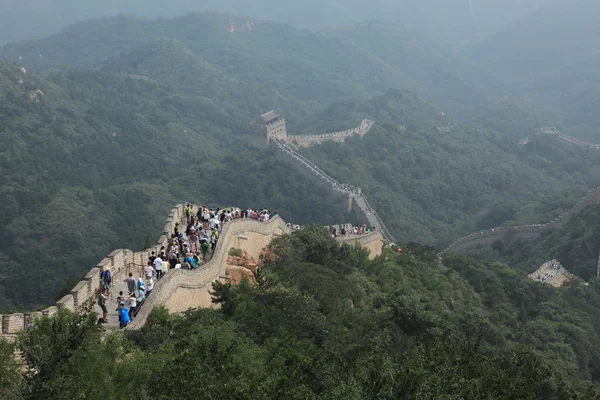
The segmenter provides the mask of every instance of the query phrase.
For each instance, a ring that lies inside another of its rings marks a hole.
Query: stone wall
[[[287,135],[287,143],[296,146],[303,147],[307,147],[313,144],[318,144],[328,140],[336,142],[343,142],[349,137],[357,135],[362,136],[369,132],[374,122],[373,120],[364,119],[359,127],[337,132],[326,133],[322,134],[302,135]]]
[[[114,279],[123,279],[131,270],[144,268],[152,251],[159,252],[161,246],[166,246],[168,237],[174,230],[176,224],[185,225],[185,218],[184,205],[180,204],[171,210],[166,222],[161,236],[155,246],[145,251],[137,252],[127,249],[117,249],[103,259],[85,275],[84,279],[78,282],[71,291],[56,303],[72,311],[87,311],[95,302],[100,290],[100,274],[104,268],[110,268]],[[51,316],[57,312],[57,306],[51,306],[39,312],[19,313],[4,315],[0,315],[1,326],[0,337],[10,337],[24,330],[28,324],[37,318]]]
[[[170,271],[164,278],[157,282],[153,291],[139,312],[138,316],[130,326],[130,330],[143,326],[152,308],[158,305],[169,305],[173,311],[181,311],[192,307],[205,306],[210,299],[206,293],[211,283],[217,280],[227,281],[226,271],[228,251],[232,247],[243,249],[253,258],[258,259],[261,252],[274,238],[290,231],[283,220],[278,217],[265,223],[250,219],[241,219],[228,222],[223,229],[212,259],[201,268],[193,271],[181,270]],[[74,288],[56,303],[69,310],[82,312],[90,310],[97,299],[100,288],[100,274],[103,269],[110,268],[115,280],[122,279],[130,272],[136,271],[142,276],[142,269],[147,263],[152,251],[159,252],[161,246],[166,246],[168,236],[173,233],[177,222],[182,227],[186,224],[184,205],[178,205],[169,214],[161,236],[156,245],[149,249],[139,252],[134,252],[128,249],[117,249],[103,259],[85,275],[84,279],[76,284]],[[50,317],[57,312],[58,306],[52,306],[38,312],[10,314],[0,316],[2,330],[0,336],[11,337],[25,329],[29,322],[41,317]],[[371,234],[339,240],[342,243],[357,244],[369,249],[372,258],[381,253],[383,245],[381,233],[376,232]],[[193,206],[193,212],[197,210],[198,206]]]
[[[266,222],[261,222],[250,219],[240,219],[231,221],[225,224],[221,233],[211,260],[197,269],[192,271],[179,269],[170,271],[165,277],[156,283],[152,293],[148,298],[128,329],[137,329],[143,326],[153,308],[160,305],[165,306],[172,312],[177,312],[197,307],[206,307],[209,303],[210,299],[207,293],[211,288],[212,283],[218,280],[225,281],[229,280],[226,274],[228,252],[232,247],[244,250],[253,258],[258,260],[261,252],[275,238],[291,231],[281,218],[277,217]],[[368,249],[372,258],[382,253],[383,239],[381,232],[375,232],[370,234],[340,239],[339,243],[357,244]]]
[[[583,197],[575,206],[559,215],[551,221],[543,224],[534,224],[510,227],[498,227],[469,234],[453,242],[437,255],[441,256],[450,251],[456,251],[483,244],[490,244],[497,240],[511,240],[517,237],[524,238],[535,237],[545,230],[559,227],[563,225],[572,217],[576,215],[587,206],[600,203],[600,187],[596,187],[588,195]]]

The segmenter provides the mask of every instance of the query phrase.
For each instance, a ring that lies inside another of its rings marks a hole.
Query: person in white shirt
[[[177,269],[181,269],[182,267],[181,263],[177,262],[177,263],[174,268]]]
[[[161,258],[159,257],[158,257],[154,260],[153,265],[156,272],[157,278],[158,279],[160,279],[162,277],[163,271],[163,262]]]
[[[135,292],[131,291],[129,297],[129,313],[130,319],[133,319],[137,305],[137,300],[135,296]]]
[[[146,287],[146,297],[148,297],[151,292],[153,288],[153,279],[150,277],[149,277],[146,282],[147,282]]]

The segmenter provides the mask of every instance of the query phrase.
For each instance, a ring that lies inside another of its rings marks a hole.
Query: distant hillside
[[[393,90],[370,101],[348,100],[335,103],[326,109],[318,119],[330,124],[351,118],[367,116],[379,122],[364,139],[351,139],[342,144],[329,143],[303,150],[325,170],[341,181],[354,183],[367,192],[389,228],[404,240],[414,239],[442,244],[459,237],[456,232],[490,227],[506,222],[538,222],[550,210],[569,208],[569,200],[560,205],[556,200],[563,197],[561,190],[590,187],[590,183],[600,181],[600,153],[575,147],[565,146],[555,138],[538,137],[526,146],[518,145],[515,140],[506,136],[467,126],[456,125],[411,93]],[[451,132],[439,132],[437,128],[449,125]],[[576,191],[573,202],[582,192]],[[543,205],[554,205],[546,209]]]
[[[501,32],[465,50],[460,55],[494,75],[496,79],[483,82],[476,77],[476,81],[489,87],[490,92],[519,105],[523,108],[535,109],[539,121],[538,126],[554,125],[569,135],[593,142],[600,142],[598,131],[600,124],[596,110],[600,106],[597,93],[600,89],[600,77],[598,70],[600,63],[600,52],[597,45],[597,39],[600,35],[600,3],[593,0],[580,0],[552,8],[541,10],[510,25]]]
[[[488,258],[499,259],[516,268],[528,273],[535,271],[538,267],[548,260],[555,259],[559,260],[568,271],[587,281],[596,277],[598,257],[600,253],[600,245],[596,239],[600,234],[600,206],[596,205],[588,207],[571,219],[564,226],[544,232],[540,238],[525,240],[517,240],[507,243],[496,242],[489,246],[486,246],[467,252],[482,258]]]
[[[532,0],[525,2],[514,0],[461,0],[457,1],[441,0],[416,1],[412,0],[378,0],[367,2],[356,0],[291,1],[261,0],[250,2],[243,0],[207,0],[200,2],[185,0],[172,0],[167,3],[155,0],[104,1],[90,0],[83,2],[74,2],[67,0],[23,0],[16,2],[12,0],[0,0],[0,45],[9,42],[39,38],[56,33],[70,25],[84,20],[117,15],[122,13],[150,17],[170,17],[198,11],[215,10],[288,23],[300,28],[319,29],[330,27],[342,27],[369,20],[377,20],[394,23],[401,23],[430,37],[438,43],[456,48],[480,39],[500,29],[512,21],[540,7],[551,4],[557,0]]]
[[[600,35],[600,26],[597,22],[600,15],[600,2],[593,0],[578,0],[554,7],[542,9],[509,25],[502,31],[466,49],[462,55],[479,65],[495,73],[506,84],[517,84],[534,80],[548,75],[579,60],[583,60],[591,54],[598,52],[597,39]]]
[[[485,91],[473,85],[471,75],[481,75],[482,72],[460,62],[429,40],[398,26],[375,23],[367,23],[349,28],[317,34],[299,30],[287,25],[216,13],[200,13],[169,19],[147,20],[122,16],[83,22],[65,29],[61,33],[45,39],[6,45],[0,50],[0,58],[39,72],[77,68],[96,68],[102,65],[108,69],[121,68],[118,59],[134,50],[136,54],[127,55],[131,61],[153,47],[153,42],[159,39],[175,40],[180,44],[169,50],[167,45],[159,46],[163,51],[190,51],[223,73],[236,78],[244,86],[249,80],[265,87],[277,85],[283,97],[326,99],[330,101],[345,97],[381,93],[390,88],[409,88],[450,113],[462,115],[475,104],[488,103]],[[138,66],[130,65],[128,71],[133,73]]]

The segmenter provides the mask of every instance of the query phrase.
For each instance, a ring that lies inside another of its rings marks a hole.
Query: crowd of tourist
[[[155,283],[171,270],[178,269],[196,269],[210,260],[215,250],[220,233],[227,222],[242,218],[249,218],[264,222],[280,215],[276,212],[270,212],[267,208],[258,209],[248,208],[243,210],[237,209],[225,209],[201,207],[193,214],[192,205],[188,204],[185,208],[186,224],[185,229],[176,224],[174,231],[168,239],[167,246],[163,246],[157,255],[153,250],[147,263],[137,280],[131,271],[124,280],[127,285],[126,292],[120,291],[116,298],[119,327],[124,328],[133,320],[154,288]],[[113,282],[110,268],[106,268],[101,275],[102,288],[98,301],[98,305],[102,311],[102,315],[98,321],[99,328],[103,330],[108,316],[108,308],[107,303],[112,297],[111,289]]]
[[[547,266],[548,268],[545,270],[543,274],[542,273],[538,273],[535,278],[536,281],[544,282],[552,280],[556,275],[560,273],[562,266],[558,261],[553,260],[549,262],[548,261]]]
[[[332,237],[335,239],[348,237],[348,235],[362,236],[371,233],[376,232],[376,226],[368,226],[365,223],[361,226],[354,226],[349,230],[347,225],[333,226],[329,227],[329,231]]]

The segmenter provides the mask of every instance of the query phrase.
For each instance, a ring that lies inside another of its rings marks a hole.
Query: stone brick
[[[15,313],[17,314],[2,315],[2,334],[15,334],[20,332],[24,330],[25,322],[25,318],[24,314],[20,313]]]

